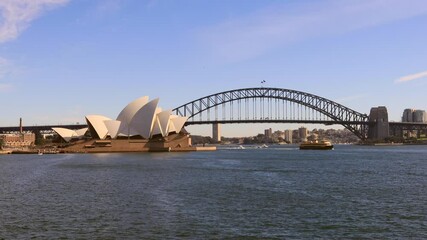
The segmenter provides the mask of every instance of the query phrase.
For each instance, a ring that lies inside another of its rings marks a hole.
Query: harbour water
[[[391,147],[355,146],[338,146],[333,151],[299,151],[297,146],[271,146],[267,148],[254,148],[224,147],[214,152],[113,154],[0,155],[0,239],[51,239],[61,238],[68,239],[211,239],[238,238],[261,239],[427,239],[427,146],[395,146]]]

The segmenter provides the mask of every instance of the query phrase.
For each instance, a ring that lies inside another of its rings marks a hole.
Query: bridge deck
[[[257,120],[223,120],[201,121],[189,121],[185,123],[186,126],[193,125],[213,124],[217,123],[222,124],[229,124],[262,123],[295,123],[318,124],[330,125],[339,124],[360,124],[369,125],[369,122],[351,121],[332,121],[310,120],[291,120],[259,119]],[[72,125],[52,125],[30,126],[23,126],[23,131],[31,131],[35,132],[42,131],[49,131],[55,127],[59,127],[71,129],[79,129],[89,127],[85,124],[74,124]],[[398,122],[389,122],[390,127],[397,127],[405,129],[423,128],[427,128],[427,123],[420,123]],[[16,127],[0,127],[0,132],[15,132],[19,131],[20,127],[14,126]]]
[[[56,127],[60,128],[64,128],[71,129],[75,130],[87,127],[89,127],[85,124],[74,124],[72,125],[50,125],[30,126],[23,126],[23,131],[30,131],[34,132],[45,131],[49,131]],[[19,126],[15,126],[13,127],[0,127],[0,132],[16,132],[20,130],[20,128]]]

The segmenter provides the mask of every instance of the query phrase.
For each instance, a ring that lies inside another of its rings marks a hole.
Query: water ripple
[[[427,239],[427,158],[427,149],[423,146],[405,146],[397,148],[381,148],[358,146],[338,146],[334,151],[316,152],[298,151],[287,146],[264,149],[225,149],[215,152],[140,154],[48,155],[42,157],[32,155],[20,156],[16,155],[0,156],[0,222],[0,239],[119,239],[324,239]]]

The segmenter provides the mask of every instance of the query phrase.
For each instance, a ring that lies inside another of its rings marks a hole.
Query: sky
[[[387,106],[390,121],[400,121],[404,108],[427,109],[427,0],[325,0],[321,1],[283,0],[113,0],[0,0],[0,126],[16,126],[22,116],[25,125],[85,123],[84,115],[99,114],[115,119],[126,104],[142,96],[159,97],[162,109],[172,109],[191,101],[211,94],[234,89],[259,87],[262,80],[266,81],[264,86],[297,90],[322,96],[362,113],[369,113],[371,107]],[[265,124],[223,125],[223,136],[235,136],[256,135],[269,126],[275,130],[300,127],[299,125]],[[208,135],[212,132],[211,126],[189,127],[189,133]]]

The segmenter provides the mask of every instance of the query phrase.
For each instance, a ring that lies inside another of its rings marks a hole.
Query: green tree
[[[35,132],[35,145],[43,145],[45,144],[45,140],[41,134],[40,132]]]

